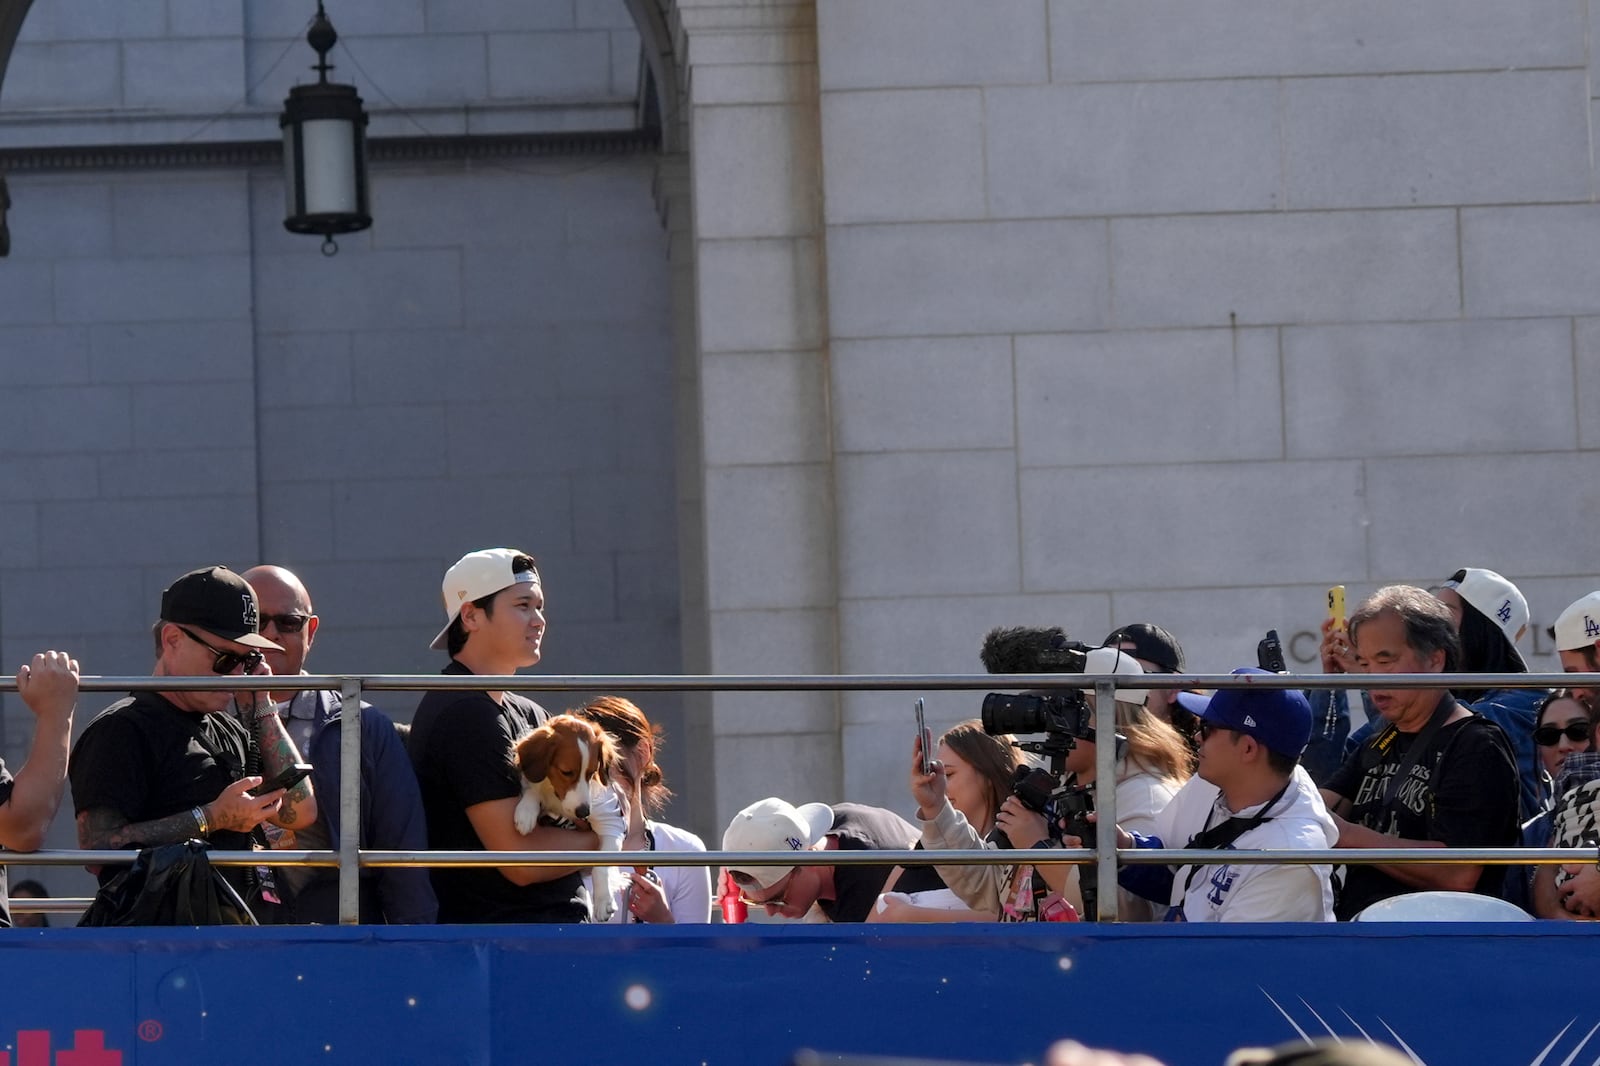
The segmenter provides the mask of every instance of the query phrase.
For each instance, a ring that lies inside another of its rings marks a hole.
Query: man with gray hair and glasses
[[[1328,780],[1322,794],[1338,825],[1340,848],[1514,847],[1518,839],[1518,777],[1514,755],[1502,729],[1463,705],[1442,685],[1436,688],[1370,689],[1371,700],[1384,723]],[[1400,585],[1382,588],[1354,611],[1348,626],[1358,672],[1417,674],[1457,671],[1461,649],[1451,613],[1438,599],[1419,587]],[[1490,865],[1351,864],[1336,907],[1336,917],[1346,921],[1374,902],[1415,890],[1449,890],[1498,895],[1504,867]]]

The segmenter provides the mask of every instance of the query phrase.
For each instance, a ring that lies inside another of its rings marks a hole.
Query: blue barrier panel
[[[0,1066],[245,1063],[704,1063],[708,1066],[783,1064],[796,1048],[997,1062],[1038,1061],[1050,1041],[1068,1035],[1089,1044],[1146,1051],[1175,1066],[1217,1066],[1232,1048],[1325,1033],[1404,1044],[1427,1066],[1518,1064],[1566,1060],[1600,1021],[1600,1009],[1570,977],[1588,972],[1595,954],[1594,929],[1572,923],[1504,925],[1186,926],[846,926],[306,928],[0,931],[0,962],[7,977],[0,1017]]]

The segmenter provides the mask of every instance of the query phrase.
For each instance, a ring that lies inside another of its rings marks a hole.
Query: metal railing
[[[360,701],[367,692],[449,690],[540,692],[583,692],[1004,691],[1094,688],[1096,733],[1115,734],[1114,691],[1119,687],[1150,689],[1308,689],[1361,690],[1373,687],[1374,675],[1146,674],[1131,684],[1129,675],[1051,674],[908,675],[303,675],[293,678],[295,690],[338,691],[342,699],[340,837],[336,850],[212,851],[213,865],[337,867],[340,924],[359,923],[359,871],[363,868],[420,867],[595,866],[596,851],[398,851],[360,848]],[[1413,848],[1228,851],[1229,864],[1549,865],[1600,860],[1595,848]],[[1119,865],[1183,865],[1215,862],[1216,851],[1183,849],[1117,849],[1115,833],[1098,833],[1095,848],[1053,849],[1047,855],[989,850],[937,851],[937,865],[1014,865],[1023,853],[1033,865],[1095,865],[1100,921],[1115,921]],[[652,852],[653,866],[928,865],[933,857],[927,850],[816,852]],[[1600,674],[1381,674],[1382,689],[1600,687]],[[80,679],[80,692],[178,691],[283,691],[286,678],[270,676],[193,677],[89,677]],[[128,851],[75,850],[4,854],[6,865],[76,866],[128,863]],[[1096,744],[1096,780],[1116,781],[1115,744]],[[16,911],[64,912],[74,900],[16,900]],[[1096,799],[1101,825],[1116,824],[1115,789],[1107,788]],[[0,692],[17,690],[14,679],[0,677]]]

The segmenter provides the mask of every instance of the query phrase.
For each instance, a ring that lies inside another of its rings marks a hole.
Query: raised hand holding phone
[[[1320,654],[1324,673],[1355,673],[1348,636],[1344,585],[1329,587],[1327,595],[1328,616],[1321,625],[1322,639]]]

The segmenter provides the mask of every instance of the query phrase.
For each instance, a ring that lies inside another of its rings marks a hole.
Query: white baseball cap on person
[[[812,849],[832,829],[834,818],[833,809],[824,803],[808,803],[798,807],[778,798],[767,798],[750,805],[734,816],[723,837],[723,851],[803,851]],[[794,867],[769,866],[759,867],[728,866],[728,871],[754,881],[764,889],[770,888],[785,877]]]
[[[1142,666],[1129,654],[1115,648],[1103,647],[1089,651],[1085,658],[1084,674],[1145,675]],[[1124,688],[1119,682],[1115,691],[1115,701],[1143,706],[1147,697],[1147,690]],[[1093,694],[1093,689],[1082,689],[1087,696]]]
[[[1589,648],[1600,642],[1600,590],[1583,597],[1567,607],[1554,623],[1555,642],[1557,651],[1571,651]]]
[[[1459,580],[1452,579],[1443,583],[1440,589],[1452,589],[1482,615],[1500,628],[1509,642],[1515,646],[1524,634],[1530,619],[1530,609],[1525,597],[1513,583],[1498,573],[1491,570],[1476,568],[1465,568]]]
[[[434,650],[446,649],[449,628],[458,616],[464,604],[498,592],[515,584],[523,583],[540,584],[537,566],[521,572],[513,572],[514,560],[520,557],[532,558],[529,553],[509,548],[493,548],[468,553],[446,571],[442,584],[442,593],[446,617],[445,625],[429,645]]]

